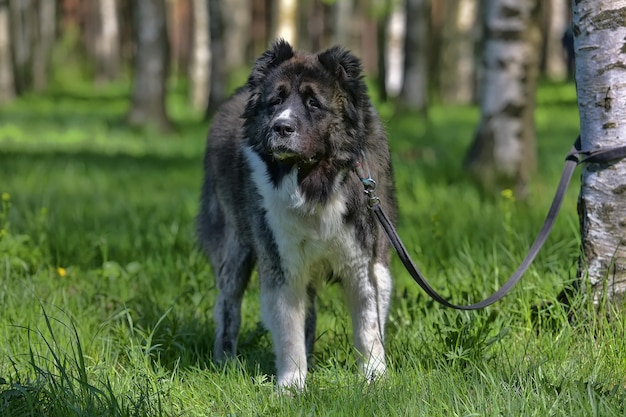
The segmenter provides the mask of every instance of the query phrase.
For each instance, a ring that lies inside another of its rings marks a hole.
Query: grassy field
[[[174,91],[168,105],[178,128],[170,135],[126,129],[122,121],[127,105],[127,88],[121,84],[99,91],[84,85],[23,98],[0,111],[0,416],[219,416],[223,415],[346,416],[626,416],[626,315],[617,310],[608,321],[605,314],[594,314],[583,293],[576,296],[569,307],[558,303],[557,296],[576,276],[578,251],[577,180],[573,184],[548,244],[516,289],[505,300],[483,311],[468,313],[444,309],[427,299],[394,257],[395,286],[387,342],[390,370],[386,378],[368,386],[356,371],[349,318],[337,286],[330,286],[321,294],[314,370],[310,375],[307,391],[293,398],[274,395],[274,365],[269,336],[258,321],[258,283],[254,279],[245,301],[238,362],[218,368],[210,361],[214,326],[210,317],[216,293],[209,265],[194,243],[194,223],[201,177],[201,161],[207,124],[186,106],[182,91]],[[436,286],[458,303],[485,297],[517,267],[537,232],[549,205],[566,152],[577,134],[578,120],[573,84],[541,86],[537,122],[540,167],[527,202],[519,202],[509,194],[487,196],[478,191],[461,170],[461,161],[479,117],[476,108],[434,106],[427,122],[413,115],[394,116],[390,108],[381,106],[391,139],[401,211],[399,232],[419,265]]]

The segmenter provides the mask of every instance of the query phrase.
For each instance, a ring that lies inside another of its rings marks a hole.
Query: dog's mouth
[[[272,151],[271,156],[278,164],[290,167],[296,165],[299,167],[312,167],[317,163],[318,159],[314,157],[307,157],[286,149],[277,149]]]

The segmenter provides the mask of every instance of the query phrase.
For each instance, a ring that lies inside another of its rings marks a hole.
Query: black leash
[[[415,281],[431,298],[445,306],[461,310],[475,310],[484,308],[500,300],[512,289],[529,267],[544,244],[554,224],[565,194],[576,166],[584,162],[593,163],[605,163],[626,157],[626,146],[588,151],[581,151],[581,140],[579,135],[565,159],[565,166],[562,174],[552,203],[545,220],[539,232],[528,253],[518,268],[504,284],[489,297],[479,302],[468,305],[457,305],[448,301],[431,287],[410,257],[396,230],[381,206],[379,198],[375,195],[376,183],[367,172],[367,175],[361,164],[357,163],[355,170],[365,188],[365,192],[368,196],[368,206],[373,211],[405,267]]]

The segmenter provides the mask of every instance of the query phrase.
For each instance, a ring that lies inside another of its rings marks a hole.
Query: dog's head
[[[364,125],[364,110],[370,105],[359,59],[344,49],[335,47],[316,54],[297,52],[285,41],[279,40],[257,60],[247,83],[250,95],[244,114],[244,127],[249,145],[265,160],[283,170],[289,170],[295,166],[303,172],[309,172],[322,163],[333,165],[334,169],[347,167],[357,159],[362,146]]]

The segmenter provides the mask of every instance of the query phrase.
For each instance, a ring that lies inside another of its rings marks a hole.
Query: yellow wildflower
[[[514,198],[514,194],[512,189],[511,189],[508,188],[501,191],[501,195],[504,199],[508,200],[512,200]]]
[[[7,202],[10,201],[11,196],[10,195],[8,192],[3,192],[1,196],[1,198],[3,202]]]
[[[58,275],[61,277],[65,277],[67,275],[67,271],[66,269],[62,267],[58,267],[57,270]]]

